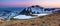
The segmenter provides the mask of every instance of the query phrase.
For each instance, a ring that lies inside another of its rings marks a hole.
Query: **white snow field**
[[[19,15],[13,18],[18,19],[26,19],[35,18],[35,17],[23,15]],[[49,15],[47,14],[34,14],[32,15],[42,16]]]

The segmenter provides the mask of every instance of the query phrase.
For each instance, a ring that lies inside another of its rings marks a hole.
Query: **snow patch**
[[[32,15],[42,16],[49,15],[47,14],[34,14]]]
[[[35,17],[23,15],[20,15],[13,18],[22,19],[28,19],[33,18]]]
[[[13,18],[22,19],[26,19],[35,18],[35,17],[23,15],[20,15]],[[32,15],[42,16],[49,15],[47,14],[34,14]]]

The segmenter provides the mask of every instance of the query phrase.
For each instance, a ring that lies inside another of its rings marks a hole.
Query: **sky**
[[[0,6],[28,6],[37,5],[45,7],[60,7],[60,0],[0,0]]]

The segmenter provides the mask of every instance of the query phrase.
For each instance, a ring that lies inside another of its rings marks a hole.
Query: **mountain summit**
[[[38,6],[40,5],[37,5],[33,6],[29,6],[32,8],[39,8],[43,9],[45,7]]]
[[[51,13],[56,9],[52,8],[54,9],[46,8],[42,7],[38,5],[34,5],[34,6],[27,7],[21,11],[21,14],[26,14],[24,13],[29,14],[40,14],[47,13]]]

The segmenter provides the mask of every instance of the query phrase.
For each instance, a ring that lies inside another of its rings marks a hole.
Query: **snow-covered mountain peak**
[[[27,8],[32,8],[39,9],[37,8],[43,9],[43,7],[38,5],[33,5],[35,6],[31,6]]]

